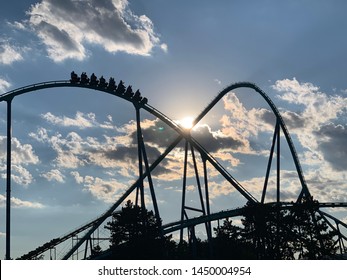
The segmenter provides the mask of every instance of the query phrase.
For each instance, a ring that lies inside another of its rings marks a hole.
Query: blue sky
[[[225,87],[235,82],[246,81],[255,83],[269,95],[280,110],[294,140],[309,188],[314,197],[323,202],[347,201],[346,107],[347,103],[346,60],[347,39],[343,27],[347,25],[345,14],[347,6],[345,1],[138,1],[116,0],[54,1],[50,0],[32,1],[9,1],[0,11],[0,93],[38,82],[69,79],[71,70],[122,80],[148,98],[150,104],[176,121],[195,116]],[[136,179],[133,138],[135,113],[131,104],[114,97],[87,90],[75,89],[52,89],[28,94],[15,98],[13,105],[13,183],[12,256],[17,257],[101,214]],[[273,132],[273,117],[264,101],[251,90],[238,90],[227,95],[199,124],[192,133],[256,198],[260,194]],[[164,222],[178,220],[180,215],[180,199],[183,153],[178,147],[168,158],[155,177],[160,207]],[[154,159],[175,134],[149,114],[143,113],[142,118],[145,138],[150,160]],[[210,187],[212,211],[232,208],[244,203],[231,187],[210,167],[211,182]],[[5,174],[6,106],[0,104],[0,151],[1,194],[0,257],[5,255]],[[299,189],[288,147],[283,143],[282,160],[283,200],[294,201]],[[194,205],[197,199],[194,179],[189,179],[189,201]],[[334,210],[333,214],[346,222],[346,211]],[[270,187],[269,200],[275,189]]]

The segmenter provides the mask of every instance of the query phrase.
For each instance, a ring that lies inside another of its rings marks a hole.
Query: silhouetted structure
[[[222,164],[215,158],[192,136],[191,131],[183,128],[149,104],[147,98],[143,98],[138,90],[134,93],[131,86],[126,87],[122,80],[116,85],[115,79],[111,77],[107,83],[102,75],[99,80],[94,73],[90,77],[83,71],[80,77],[72,71],[70,80],[41,83],[20,88],[0,95],[0,101],[7,102],[7,153],[6,176],[6,258],[10,260],[11,158],[12,160],[11,139],[12,100],[19,95],[43,89],[62,87],[75,87],[96,90],[132,102],[136,116],[136,130],[134,140],[137,144],[138,178],[108,210],[95,220],[62,237],[54,239],[21,258],[26,259],[37,258],[48,250],[52,250],[62,242],[73,239],[72,247],[61,259],[71,259],[81,246],[85,246],[84,258],[99,256],[103,253],[98,246],[92,243],[99,237],[92,237],[95,233],[117,210],[128,198],[135,191],[136,197],[133,208],[145,213],[145,194],[144,187],[148,186],[153,206],[152,217],[161,222],[160,210],[156,196],[155,183],[152,179],[152,174],[174,148],[178,147],[184,154],[183,160],[182,189],[181,205],[178,209],[181,220],[159,225],[161,238],[153,240],[167,240],[162,238],[178,231],[180,236],[178,244],[171,240],[165,243],[168,247],[166,254],[170,257],[170,252],[175,252],[171,257],[186,256],[188,251],[192,258],[207,258],[213,256],[218,256],[218,248],[226,238],[231,248],[247,248],[245,255],[239,255],[238,258],[287,258],[317,258],[332,257],[337,247],[339,254],[343,255],[346,251],[345,243],[347,239],[342,230],[347,230],[347,225],[343,222],[322,210],[323,207],[347,207],[347,203],[319,203],[314,200],[309,190],[290,134],[278,110],[267,94],[255,85],[247,82],[234,83],[220,92],[216,97],[193,121],[193,127],[229,92],[241,88],[249,88],[262,96],[271,109],[275,117],[274,131],[267,165],[264,169],[265,177],[261,198],[257,198],[234,178]],[[166,148],[150,165],[147,153],[146,140],[142,131],[141,114],[143,110],[153,115],[174,131],[173,137],[168,139]],[[248,203],[239,209],[230,204],[230,209],[211,214],[209,196],[209,169],[217,173]],[[299,181],[300,192],[295,202],[282,202],[281,191],[281,147],[280,142],[284,139],[288,145]],[[228,222],[221,227],[215,229],[215,237],[211,222],[230,218],[237,217],[244,217],[242,238],[237,239],[238,229]],[[196,182],[195,186],[198,205],[190,205],[190,201],[186,199],[188,171],[188,167],[192,168]],[[268,202],[267,192],[271,168],[273,160],[276,164],[276,200]],[[206,231],[207,241],[201,241],[196,235],[195,229],[197,225],[203,225]],[[297,222],[293,233],[288,226],[289,222]],[[232,257],[224,252],[219,255],[222,258]],[[125,246],[130,242],[124,242],[117,245]]]

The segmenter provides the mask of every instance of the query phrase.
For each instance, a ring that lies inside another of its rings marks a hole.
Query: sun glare
[[[193,117],[186,117],[177,122],[184,128],[187,129],[191,129],[193,127],[193,123],[194,119]]]

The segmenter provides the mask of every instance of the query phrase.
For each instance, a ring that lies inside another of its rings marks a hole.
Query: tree
[[[297,251],[299,252],[299,258],[304,259],[320,259],[332,256],[336,253],[337,249],[333,238],[335,233],[333,231],[329,231],[328,225],[323,218],[316,210],[318,209],[318,201],[312,200],[314,199],[309,200],[304,198],[304,199],[300,208],[293,208],[293,215],[295,218],[294,227],[299,235],[297,247]]]
[[[333,238],[334,233],[328,230],[328,226],[321,216],[317,214],[317,209],[318,202],[311,199],[304,198],[302,202],[294,206],[290,209],[282,209],[277,205],[268,205],[258,204],[254,205],[248,204],[245,216],[242,221],[244,228],[244,238],[248,241],[254,244],[259,259],[292,259],[296,258],[309,259],[319,259],[333,255],[336,251]]]
[[[221,239],[224,240],[230,240],[237,241],[241,239],[242,237],[242,230],[240,227],[232,225],[232,220],[228,218],[227,218],[223,221],[223,225],[216,228],[214,228],[214,230],[216,237]]]
[[[164,253],[163,246],[167,238],[164,238],[161,233],[161,222],[156,219],[153,212],[133,204],[129,199],[120,212],[113,214],[112,221],[108,222],[105,228],[109,230],[111,234],[110,239],[110,248],[112,252],[112,257],[118,259],[150,259],[162,257]]]
[[[219,259],[256,259],[255,249],[252,243],[247,241],[244,237],[244,232],[242,228],[238,226],[232,225],[232,219],[226,218],[221,226],[214,228],[215,236],[213,243],[213,248],[214,258]]]
[[[191,246],[187,242],[177,243],[172,240],[172,236],[164,237],[161,232],[161,221],[157,220],[152,212],[135,205],[128,200],[120,212],[114,214],[111,221],[105,226],[111,232],[110,243],[111,259],[207,259],[211,258],[220,259],[322,259],[335,254],[336,248],[333,238],[334,232],[329,230],[328,225],[318,211],[318,203],[312,199],[303,199],[303,201],[289,208],[282,208],[277,204],[247,204],[241,227],[233,224],[232,220],[228,218],[220,225],[214,229],[215,236],[212,240],[212,250],[208,243],[197,238],[194,244],[194,255]]]

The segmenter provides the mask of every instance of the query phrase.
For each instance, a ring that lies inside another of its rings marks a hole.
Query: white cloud
[[[1,43],[0,41],[0,64],[10,65],[14,62],[23,60],[22,54],[20,52],[19,48],[12,46],[7,43]]]
[[[129,188],[130,184],[128,185],[122,183],[117,179],[111,178],[107,179],[103,179],[98,177],[89,176],[85,176],[83,179],[84,191],[88,192],[94,197],[98,199],[107,203],[113,203],[119,199],[121,195],[123,195],[125,191]],[[146,205],[150,205],[152,203],[149,195],[145,193],[145,201]],[[134,191],[126,198],[135,201],[136,192]]]
[[[84,190],[89,192],[95,197],[100,200],[110,203],[115,202],[124,191],[128,189],[128,186],[125,185],[119,182],[118,180],[114,179],[105,180],[98,177],[86,176],[84,179]]]
[[[39,128],[36,133],[30,133],[30,136],[34,139],[42,143],[47,143],[56,153],[56,157],[54,161],[54,164],[61,168],[68,168],[72,169],[87,165],[93,165],[105,167],[116,167],[115,162],[107,158],[105,154],[108,151],[116,149],[117,143],[106,143],[105,138],[102,140],[92,137],[82,138],[78,133],[71,131],[64,136],[59,133],[52,134],[44,128]]]
[[[33,179],[33,177],[29,171],[21,165],[12,165],[11,170],[11,177],[14,182],[25,187],[32,183]],[[2,176],[5,177],[5,174]]]
[[[126,124],[119,128],[113,125],[112,118],[108,116],[106,122],[100,123],[97,121],[94,113],[84,114],[77,111],[76,118],[71,118],[64,116],[58,117],[50,113],[42,115],[43,119],[56,126],[72,127],[73,126],[81,129],[88,128],[112,130],[112,133],[117,132],[116,136],[111,137],[100,133],[100,137],[82,136],[74,131],[69,132],[65,135],[58,133],[53,133],[45,128],[40,128],[35,132],[29,134],[32,138],[42,143],[46,143],[55,151],[57,155],[54,162],[59,168],[76,168],[87,165],[93,165],[105,168],[117,168],[122,169],[122,173],[130,175],[132,167],[135,163],[137,153],[137,149],[133,142],[134,125]],[[125,172],[126,168],[130,172]],[[146,121],[143,126],[146,127]]]
[[[30,17],[29,22],[33,29],[42,40],[47,47],[48,53],[50,58],[57,62],[70,58],[82,60],[87,56],[86,43],[100,45],[107,51],[112,53],[122,51],[130,54],[145,55],[150,55],[153,47],[158,46],[166,52],[168,47],[164,44],[160,44],[160,40],[154,29],[152,21],[145,15],[137,16],[129,9],[127,0],[106,0],[98,1],[94,0],[76,1],[69,0],[61,1],[43,0],[32,6],[28,12]]]
[[[7,21],[7,25],[8,25],[13,28],[19,30],[26,30],[27,28],[25,24],[25,21],[24,23],[16,21],[14,23],[8,22]]]
[[[223,99],[224,111],[219,120],[221,127],[217,132],[221,138],[231,139],[235,142],[239,143],[239,145],[234,147],[231,146],[230,140],[225,143],[223,143],[224,149],[230,148],[229,149],[234,152],[246,154],[267,155],[268,151],[263,150],[256,146],[255,143],[259,142],[261,137],[265,134],[269,135],[273,133],[275,125],[275,115],[270,110],[263,108],[246,108],[234,92],[229,92]]]
[[[339,95],[329,95],[320,91],[318,87],[310,83],[300,83],[295,78],[291,79],[278,80],[273,87],[276,91],[280,92],[279,98],[288,102],[302,106],[302,111],[298,113],[287,111],[282,113],[289,124],[291,134],[295,134],[304,148],[303,161],[307,163],[313,163],[313,159],[317,165],[320,161],[325,161],[330,162],[333,167],[338,170],[345,171],[347,167],[346,154],[345,138],[347,134],[345,125],[339,124],[339,119],[346,116],[347,98]]]
[[[0,93],[4,93],[10,88],[11,84],[7,81],[1,78],[0,79]]]
[[[105,121],[101,123],[97,121],[95,113],[89,112],[91,113],[87,113],[77,112],[76,113],[75,117],[59,116],[57,116],[49,112],[46,113],[41,115],[42,118],[48,122],[54,125],[57,125],[65,127],[77,127],[80,129],[92,128],[92,127],[105,129],[110,130],[116,130],[117,132],[118,128],[113,124],[112,116],[107,116],[107,121]]]
[[[273,87],[277,91],[281,93],[278,97],[283,100],[287,101],[287,102],[304,106],[304,109],[301,114],[305,121],[305,127],[311,129],[317,129],[322,125],[338,118],[339,115],[346,111],[347,103],[347,98],[337,95],[327,95],[326,93],[320,92],[318,87],[310,83],[299,83],[294,77],[292,80],[286,79],[277,81]]]
[[[65,116],[61,117],[56,116],[49,112],[41,115],[43,119],[53,124],[67,127],[71,126],[75,126],[83,129],[84,128],[89,128],[94,126],[95,118],[95,114],[90,113],[86,115],[80,112],[77,112],[75,118],[70,118]]]
[[[164,52],[168,52],[168,45],[164,43],[160,45],[160,47]]]
[[[74,177],[74,178],[76,182],[76,183],[81,184],[85,181],[84,180],[83,176],[80,175],[79,172],[75,171],[73,171],[69,173]]]
[[[32,164],[36,164],[40,161],[38,157],[35,153],[32,146],[29,144],[21,144],[19,140],[13,136],[12,141],[12,146],[11,144],[12,152],[12,163],[15,164],[27,164],[25,165]],[[4,137],[0,137],[0,139],[3,146],[4,141]]]
[[[56,152],[57,156],[54,162],[58,167],[65,168],[77,168],[84,165],[84,162],[82,158],[85,153],[82,148],[84,146],[89,144],[87,143],[83,143],[82,139],[76,132],[72,132],[68,133],[64,138],[62,134],[57,133],[51,136],[48,131],[44,128],[39,128],[36,133],[33,132],[29,134],[32,138],[40,142],[49,144],[52,149]]]
[[[227,196],[232,193],[235,192],[235,188],[228,182],[224,180],[222,182],[210,181],[209,184],[209,196],[211,200],[213,200],[218,197],[223,196]]]
[[[29,144],[22,144],[17,138],[13,137],[12,140],[12,173],[11,177],[13,181],[23,186],[28,186],[33,181],[33,177],[28,169],[23,166],[34,165],[39,164],[39,158],[35,153],[32,146]],[[3,172],[6,170],[6,136],[0,136],[0,170]],[[6,178],[6,174],[2,173],[1,176],[2,178]]]
[[[322,202],[326,202],[330,201],[337,202],[346,201],[347,193],[347,184],[345,183],[347,178],[347,151],[346,147],[347,127],[345,123],[346,116],[347,98],[342,95],[336,95],[336,91],[331,95],[323,92],[316,86],[310,83],[300,83],[294,77],[292,80],[288,79],[281,80],[276,82],[273,88],[280,93],[279,98],[293,104],[299,105],[300,111],[296,112],[285,111],[281,114],[288,120],[289,115],[291,119],[289,123],[291,134],[296,136],[299,141],[300,159],[306,166],[304,172],[309,189],[314,198]]]
[[[246,109],[242,102],[238,98],[234,92],[229,92],[223,99],[224,107],[227,112],[228,113],[222,117],[221,122],[224,126],[228,125],[227,129],[230,130],[232,127],[234,130],[233,134],[237,134],[241,138],[248,138],[251,136],[257,136],[259,132],[267,131],[273,131],[275,121],[275,117],[273,113],[267,109],[263,108],[258,108]],[[228,123],[222,123],[228,120]]]
[[[46,207],[43,204],[36,202],[25,201],[18,198],[12,197],[11,200],[11,207],[16,208],[33,208],[38,209]],[[0,194],[0,206],[1,208],[5,207],[6,203],[6,199],[5,196]]]
[[[31,164],[36,164],[40,161],[38,157],[35,153],[32,146],[29,144],[22,144],[15,136],[14,138],[13,136],[11,145],[12,151],[12,164],[22,164],[26,165]],[[6,160],[7,138],[6,136],[0,136],[0,149],[1,153],[0,157],[0,161],[3,162]]]
[[[319,87],[315,86],[311,83],[299,83],[296,78],[291,79],[293,80],[288,79],[278,80],[275,83],[272,87],[279,92],[283,92],[286,93],[281,96],[280,97],[284,100],[286,100],[291,103],[301,104],[305,104],[308,100],[312,100],[313,97],[311,93],[318,92],[319,88]]]
[[[64,179],[65,177],[60,171],[56,169],[52,169],[51,171],[41,174],[40,176],[47,179],[49,181],[56,181],[62,183],[66,182],[65,181]]]

